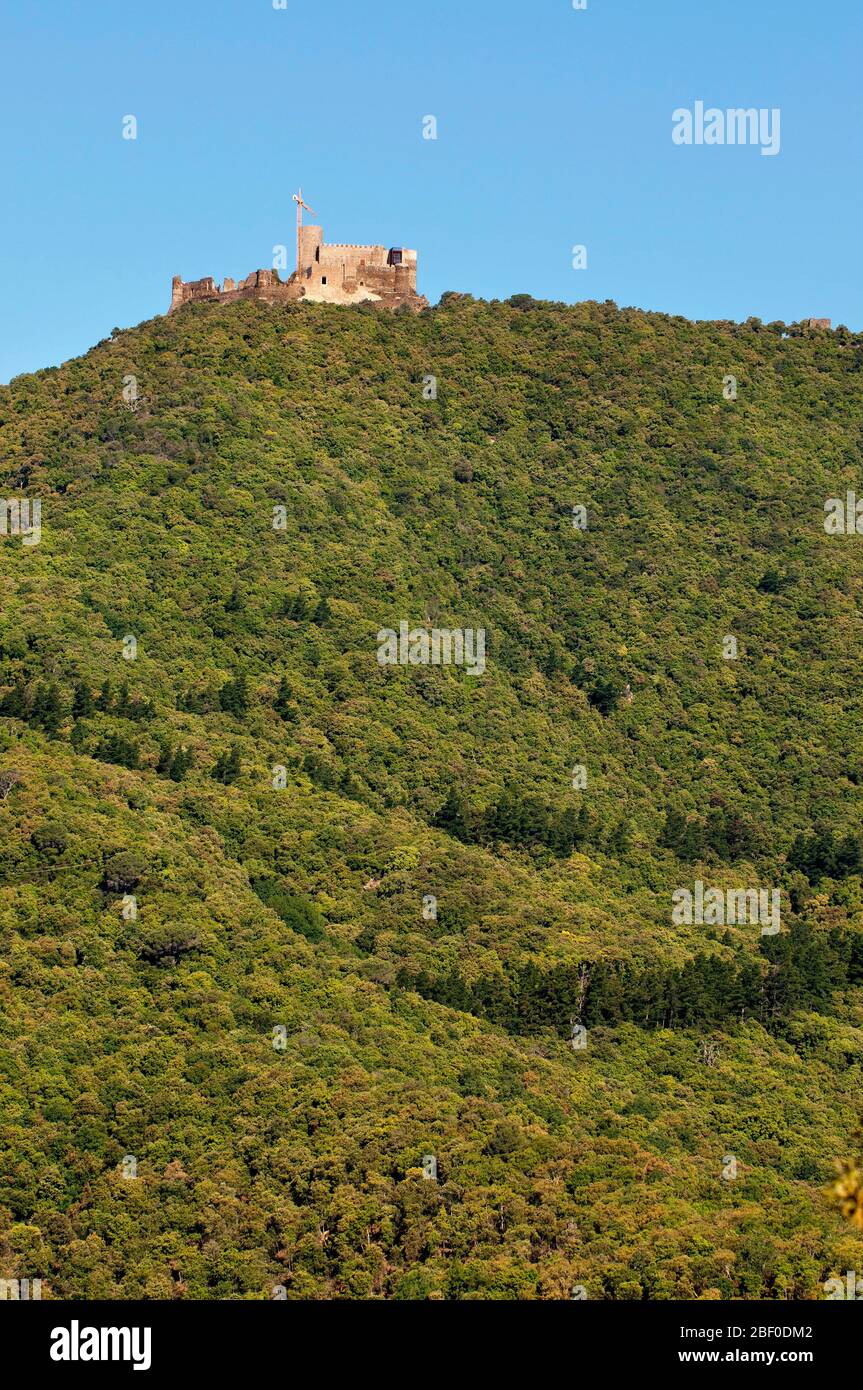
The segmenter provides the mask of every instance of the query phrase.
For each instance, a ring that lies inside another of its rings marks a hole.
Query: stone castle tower
[[[211,277],[185,283],[178,275],[173,278],[170,313],[187,303],[210,300],[229,302],[242,298],[257,299],[272,303],[306,300],[344,305],[372,301],[390,309],[404,305],[416,311],[428,306],[427,299],[417,293],[417,251],[404,248],[386,248],[380,245],[326,244],[321,226],[302,225],[302,194],[298,200],[297,269],[284,281],[276,270],[259,269],[238,283],[227,277],[220,289]]]

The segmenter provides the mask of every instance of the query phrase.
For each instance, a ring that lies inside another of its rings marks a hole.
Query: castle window
[[[395,266],[403,264],[403,254],[401,249],[394,248],[390,251],[389,258],[390,264]]]
[[[322,276],[322,285],[327,285],[328,281],[327,276]]]

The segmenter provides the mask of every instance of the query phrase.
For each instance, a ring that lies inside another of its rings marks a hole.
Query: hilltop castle
[[[303,225],[303,209],[311,211],[303,201],[301,192],[293,197],[297,205],[297,267],[287,280],[283,280],[276,269],[260,269],[238,282],[226,277],[220,289],[211,277],[184,283],[179,275],[173,278],[170,312],[189,302],[212,300],[226,303],[245,297],[271,303],[303,300],[346,305],[370,301],[392,309],[404,304],[416,311],[428,306],[428,300],[416,292],[417,251],[404,248],[386,248],[382,245],[325,244],[321,226]]]

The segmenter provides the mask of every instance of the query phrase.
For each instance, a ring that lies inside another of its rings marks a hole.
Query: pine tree
[[[27,718],[28,710],[27,691],[23,680],[19,677],[12,688],[0,699],[0,714],[6,716],[23,720]]]
[[[49,734],[53,735],[57,733],[63,721],[64,713],[59,691],[57,685],[53,682],[47,684],[40,682],[37,686],[34,698],[31,714],[32,721],[41,725]]]
[[[175,782],[180,782],[195,762],[190,751],[184,747],[178,747],[170,763],[169,776]],[[241,770],[237,762],[237,773]]]
[[[299,717],[299,709],[292,699],[292,688],[287,678],[281,677],[279,688],[274,700],[274,710],[278,713],[285,723],[296,723]]]
[[[120,685],[117,694],[115,708],[116,715],[120,717],[128,717],[130,706],[130,695],[128,682],[124,680]]]
[[[224,711],[238,715],[243,713],[248,709],[249,705],[247,682],[245,675],[240,675],[235,679],[226,683],[222,688],[219,694],[219,706]]]
[[[467,830],[462,803],[456,792],[451,788],[443,805],[433,818],[432,824],[458,839],[463,841],[467,841]]]
[[[235,744],[230,750],[222,753],[219,757],[213,769],[211,774],[214,779],[227,785],[236,781],[241,772],[241,760],[239,747]]]
[[[74,689],[72,707],[72,714],[77,718],[86,718],[92,716],[95,707],[89,683],[78,682]]]

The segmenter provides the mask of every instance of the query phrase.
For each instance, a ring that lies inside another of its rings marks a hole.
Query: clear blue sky
[[[863,329],[863,281],[860,276],[863,1],[840,0],[590,0],[584,12],[563,0],[292,0],[283,11],[267,0],[14,0],[0,0],[3,67],[0,104],[3,138],[1,379],[75,356],[112,331],[165,311],[172,277],[238,276],[271,263],[274,243],[293,244],[293,192],[300,182],[329,240],[412,245],[420,251],[420,286],[434,302],[447,288],[500,299],[518,291],[560,300],[603,299],[700,318],[795,319],[812,314]],[[672,112],[701,99],[711,106],[780,108],[782,147],[775,159],[748,147],[678,147],[671,141]],[[121,139],[122,117],[133,114],[140,124],[137,141]],[[572,269],[574,244],[588,246],[588,270]],[[422,140],[422,117],[437,116],[438,140]]]

